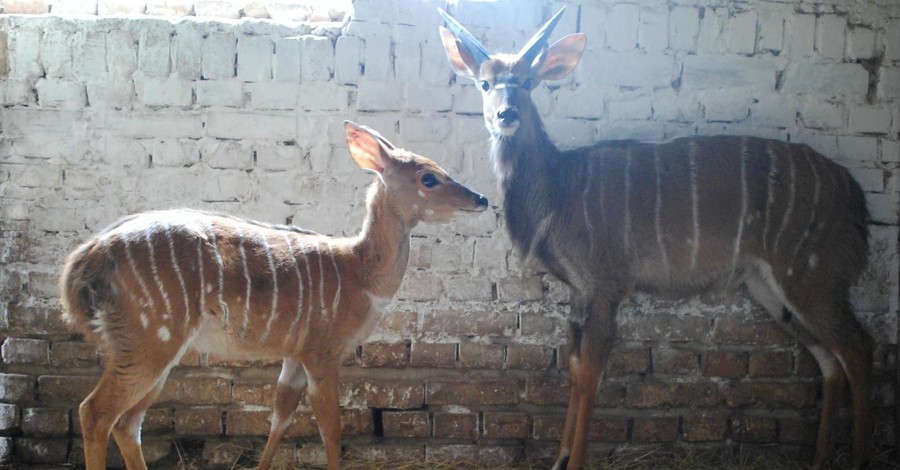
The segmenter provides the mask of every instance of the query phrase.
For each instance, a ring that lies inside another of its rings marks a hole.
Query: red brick
[[[49,405],[58,406],[63,406],[67,405],[72,406],[78,405],[95,387],[99,379],[93,376],[54,376],[48,375],[38,377],[38,392],[41,402]]]
[[[399,337],[411,337],[415,336],[417,332],[418,312],[414,311],[396,311],[388,310],[379,320],[374,330],[387,335],[395,335]]]
[[[222,433],[222,410],[217,407],[194,407],[183,409],[176,409],[174,415],[174,420],[175,432],[180,435],[204,435],[202,436],[216,435]]]
[[[786,418],[781,418],[779,421],[779,442],[793,444],[813,444],[816,442],[818,430],[818,419]]]
[[[61,319],[59,307],[49,307],[40,305],[10,304],[8,315],[8,333],[14,335],[40,335],[63,334],[71,334],[71,332]]]
[[[199,405],[222,404],[230,404],[232,400],[231,391],[231,381],[214,377],[180,377],[168,379],[157,402],[162,403],[194,404]]]
[[[718,401],[718,389],[714,383],[633,383],[628,385],[626,405],[631,408],[655,408],[688,406],[693,407],[704,407],[715,406]]]
[[[201,364],[201,357],[200,353],[195,350],[188,350],[182,357],[179,362],[179,366],[184,367],[199,367]]]
[[[770,443],[776,441],[777,427],[776,418],[753,416],[737,416],[730,419],[731,437],[735,442],[756,443]]]
[[[553,365],[554,349],[547,346],[526,344],[513,343],[507,345],[507,367],[510,369],[535,370],[543,370],[550,369]]]
[[[465,406],[476,405],[480,406],[491,405],[512,405],[518,403],[518,383],[514,380],[481,380],[473,382],[453,382],[431,381],[427,383],[426,403],[432,405],[460,405]]]
[[[459,445],[437,444],[426,445],[426,461],[439,462],[443,464],[447,462],[475,462],[478,448],[478,445]]]
[[[520,312],[521,326],[521,335],[525,337],[534,337],[543,340],[549,337],[559,337],[561,333],[566,331],[566,326],[565,319],[557,317],[552,317],[542,312]]]
[[[34,379],[30,376],[19,374],[12,374],[0,373],[0,400],[4,401],[21,403],[22,402],[28,402],[34,400],[35,390]]]
[[[52,343],[50,350],[50,363],[55,367],[88,367],[98,365],[98,360],[97,347],[91,344],[79,341],[64,341]]]
[[[793,339],[773,321],[752,321],[738,317],[718,317],[716,323],[714,341],[723,343],[736,344],[769,345],[789,346],[793,343]]]
[[[392,368],[401,368],[405,367],[409,364],[410,352],[410,345],[409,341],[395,343],[377,342],[367,343],[362,346],[362,354],[360,360],[360,365],[365,368],[377,367]]]
[[[170,408],[152,408],[148,410],[142,424],[142,434],[144,435],[156,433],[159,434],[174,432],[174,411]],[[76,423],[75,427],[80,428],[78,421],[73,418],[73,422]]]
[[[346,436],[359,435],[373,435],[374,429],[372,410],[368,408],[359,409],[359,408],[341,409],[341,434]]]
[[[511,302],[538,301],[543,299],[544,295],[543,283],[540,276],[535,275],[520,277],[507,277],[499,279],[497,283],[498,296],[500,302]]]
[[[27,408],[23,410],[22,421],[22,430],[24,434],[32,436],[68,435],[69,431],[69,409],[41,408]]]
[[[635,443],[648,443],[671,442],[676,441],[678,434],[678,417],[636,417],[633,423],[633,438]]]
[[[711,351],[702,355],[702,365],[701,369],[703,377],[714,377],[732,379],[746,376],[748,368],[749,359],[747,353]]]
[[[20,462],[28,463],[57,464],[66,463],[69,450],[69,443],[68,438],[39,438],[24,437],[15,439],[16,454]]]
[[[233,402],[237,404],[248,405],[272,406],[275,400],[276,386],[276,382],[268,383],[234,383],[232,392],[233,396]]]
[[[696,374],[699,368],[699,355],[696,351],[679,349],[665,348],[654,348],[652,352],[653,370],[655,374],[669,374],[681,376],[690,376]]]
[[[357,443],[347,448],[347,457],[349,461],[374,462],[385,462],[389,463],[400,462],[420,462],[425,460],[425,450],[423,445],[398,445],[379,442],[379,443],[371,445],[365,445]],[[374,464],[373,467],[378,468]]]
[[[728,420],[726,416],[721,414],[712,413],[708,414],[684,416],[684,426],[685,440],[692,442],[719,441],[723,440],[727,437],[728,427]]]
[[[740,407],[760,404],[767,407],[781,407],[804,408],[814,406],[816,402],[815,386],[810,383],[785,383],[771,382],[767,383],[755,382],[728,385],[722,391],[726,404],[730,407]]]
[[[412,367],[425,368],[455,368],[457,359],[457,343],[443,344],[425,343],[417,342],[411,345],[411,357],[410,362]]]
[[[434,425],[434,437],[441,438],[462,439],[475,441],[478,436],[478,415],[470,413],[457,413],[435,412],[432,417]]]
[[[533,439],[540,441],[545,440],[553,441],[560,440],[565,419],[565,414],[542,414],[533,416]]]
[[[623,349],[615,350],[610,358],[608,363],[606,376],[622,376],[629,375],[644,374],[649,371],[649,361],[650,355],[648,349],[641,348],[639,349]]]
[[[436,310],[424,314],[422,329],[426,337],[430,335],[467,337],[468,336],[512,336],[515,332],[517,324],[517,316],[515,312],[509,311],[454,310]]]
[[[796,369],[795,374],[800,377],[817,377],[821,375],[820,369],[816,360],[806,348],[801,348],[796,361]]]
[[[6,434],[20,427],[19,407],[13,404],[0,404],[0,435]],[[0,455],[0,461],[3,461],[2,455]]]
[[[226,411],[225,418],[225,428],[227,436],[267,435],[271,427],[270,420],[272,412],[268,410],[255,410],[234,409]]]
[[[620,324],[618,337],[626,340],[672,342],[670,341],[685,341],[704,342],[708,340],[710,327],[710,319],[704,316],[679,316],[672,314],[659,313],[652,315],[636,315],[626,316],[627,320]]]
[[[382,417],[384,436],[390,438],[396,437],[411,438],[421,438],[428,437],[430,429],[428,412],[424,411],[384,411]]]
[[[459,352],[460,366],[467,369],[500,369],[504,366],[505,352],[505,347],[501,344],[486,344],[466,342],[461,342]]]
[[[512,412],[493,412],[485,411],[483,415],[483,420],[484,436],[488,438],[499,438],[524,439],[528,438],[531,428],[530,422],[527,414]]]
[[[3,361],[8,364],[22,364],[45,365],[49,365],[49,342],[46,340],[8,337],[3,343],[1,348]]]
[[[254,443],[251,439],[244,440],[240,439],[236,440],[223,440],[207,439],[204,440],[201,458],[206,465],[211,468],[233,468],[234,464],[241,458],[248,449],[254,447]]]
[[[567,378],[559,377],[551,378],[528,378],[526,382],[525,402],[540,405],[556,405],[567,406],[569,396],[569,384]],[[626,395],[626,388],[624,384],[605,381],[598,385],[595,405],[603,407],[619,407]]]
[[[364,385],[366,406],[373,408],[381,408],[402,409],[419,408],[423,406],[425,401],[425,384],[421,381],[391,380],[372,380]]]
[[[794,364],[794,354],[790,351],[779,351],[771,352],[763,351],[761,352],[751,352],[749,359],[749,369],[748,376],[752,378],[783,378],[792,376]]]
[[[480,445],[478,451],[478,464],[489,467],[510,468],[512,464],[524,461],[525,456],[524,451],[520,446],[502,446]]]

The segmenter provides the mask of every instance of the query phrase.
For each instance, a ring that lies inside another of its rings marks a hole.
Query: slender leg
[[[830,456],[832,448],[832,425],[836,410],[843,391],[844,381],[844,373],[837,359],[829,350],[818,344],[808,345],[809,350],[816,359],[823,377],[823,391],[822,410],[819,424],[813,468],[820,468]]]
[[[831,351],[836,355],[841,364],[850,384],[852,405],[854,417],[854,449],[855,453],[854,468],[859,469],[865,468],[871,462],[871,453],[870,440],[872,431],[869,415],[869,397],[871,381],[873,350],[873,343],[871,339],[859,325],[854,322],[856,328],[845,337],[848,341],[831,347]]]
[[[340,466],[340,444],[341,420],[338,396],[338,370],[339,364],[337,360],[330,360],[323,364],[304,364],[309,382],[308,389],[308,397],[318,424],[319,431],[325,446],[327,461],[327,469],[332,470],[338,470]]]
[[[125,412],[134,407],[144,398],[148,396],[160,377],[163,371],[159,370],[154,373],[146,371],[126,373],[112,365],[108,365],[97,386],[79,407],[84,440],[86,469],[91,470],[101,470],[106,468],[106,458],[109,436],[114,425]],[[126,452],[136,452],[140,455],[140,446],[135,447],[126,440],[125,448]]]
[[[570,349],[568,358],[569,380],[570,385],[568,406],[557,460],[551,470],[563,470],[566,468],[570,454],[577,416],[576,412],[579,400],[580,392],[578,376],[579,376],[578,348],[580,347],[581,337],[581,329],[580,325],[572,323],[569,330],[569,343]]]
[[[307,383],[306,373],[297,361],[289,357],[284,359],[276,390],[275,402],[270,433],[259,464],[259,470],[267,470],[278,446],[289,426],[294,412],[297,407]]]
[[[569,423],[568,417],[573,415],[572,406],[574,405],[574,423],[571,433],[571,445],[566,468],[570,470],[582,469],[584,465],[589,427],[598,384],[601,378],[614,343],[616,329],[615,316],[619,302],[611,302],[606,299],[598,299],[590,303],[583,328],[574,334],[581,339],[572,348],[577,357],[569,363],[575,367],[569,372],[575,376],[571,382],[573,387],[577,389],[575,403],[570,402],[567,414],[567,428]],[[562,461],[563,449],[560,453]]]
[[[123,414],[116,422],[112,429],[112,433],[128,470],[146,470],[147,466],[141,451],[141,425],[146,412],[158,396],[164,386],[167,374],[163,375],[149,393],[135,405]]]

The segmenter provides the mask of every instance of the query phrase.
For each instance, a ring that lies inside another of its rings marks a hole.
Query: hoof
[[[567,470],[567,465],[569,460],[569,456],[567,454],[566,456],[560,457],[555,463],[551,469],[552,470]]]

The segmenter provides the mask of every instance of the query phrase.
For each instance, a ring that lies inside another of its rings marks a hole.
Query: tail
[[[105,278],[112,260],[107,256],[94,238],[84,243],[67,257],[60,279],[60,297],[62,308],[62,320],[73,330],[83,334],[90,341],[103,340],[98,327],[103,324],[100,318],[109,306],[109,285]]]

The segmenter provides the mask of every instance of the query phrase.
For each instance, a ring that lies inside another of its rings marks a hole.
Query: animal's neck
[[[529,101],[520,108],[522,116],[519,127],[514,135],[510,137],[492,136],[492,156],[496,173],[504,198],[503,204],[507,230],[511,239],[522,255],[527,257],[534,249],[533,244],[540,237],[537,233],[542,223],[549,215],[551,208],[547,194],[549,187],[550,169],[559,159],[559,151],[549,138],[532,103]]]
[[[362,230],[356,242],[356,251],[362,263],[360,275],[363,285],[370,294],[385,298],[392,297],[398,290],[408,262],[410,232],[418,220],[404,212],[397,202],[390,198],[383,183],[377,179],[369,189],[367,200],[367,213]]]

